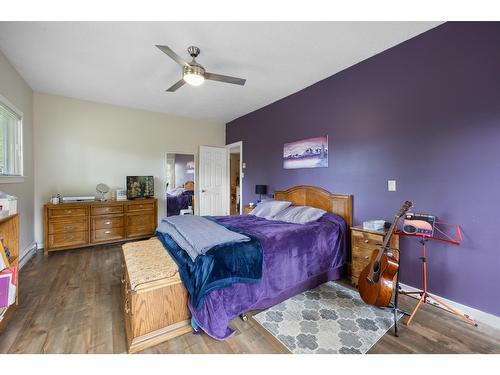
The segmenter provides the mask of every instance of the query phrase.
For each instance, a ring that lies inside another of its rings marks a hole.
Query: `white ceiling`
[[[438,22],[0,22],[0,49],[35,91],[112,104],[225,123],[289,95],[436,26]],[[210,72],[247,78],[246,86],[240,86],[208,81],[199,87],[184,86],[174,93],[168,93],[164,90],[180,79],[181,69],[173,60],[156,48],[155,44],[166,44],[187,60],[186,48],[190,45],[198,46],[202,51],[197,60]]]

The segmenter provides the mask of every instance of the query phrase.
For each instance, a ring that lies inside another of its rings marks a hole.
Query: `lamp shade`
[[[255,194],[263,195],[267,194],[267,185],[255,185]]]

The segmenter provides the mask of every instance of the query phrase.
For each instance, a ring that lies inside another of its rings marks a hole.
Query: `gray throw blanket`
[[[200,216],[188,215],[181,215],[164,218],[158,228],[158,232],[168,234],[189,256],[194,262],[197,256],[204,254],[215,246],[250,241],[250,238],[239,233],[231,231],[223,226],[213,221]]]

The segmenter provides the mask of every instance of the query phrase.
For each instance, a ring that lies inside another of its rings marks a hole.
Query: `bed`
[[[181,210],[188,209],[189,206],[193,206],[194,196],[194,183],[190,181],[185,183],[180,194],[172,194],[167,192],[166,196],[167,202],[167,216],[179,215]]]
[[[293,205],[310,206],[328,211],[319,221],[301,225],[265,219],[250,215],[236,215],[212,218],[219,223],[233,230],[246,234],[261,243],[263,256],[262,267],[262,277],[259,281],[238,282],[226,287],[211,290],[204,298],[202,303],[190,299],[189,305],[193,318],[193,323],[215,339],[222,340],[234,334],[228,323],[240,314],[253,310],[268,308],[304,291],[315,287],[327,281],[343,278],[347,257],[347,242],[349,238],[348,230],[352,224],[352,195],[332,194],[325,190],[311,186],[297,186],[287,190],[275,192],[275,200],[290,201]],[[180,270],[192,265],[182,251],[175,250],[175,242],[161,241],[177,263]],[[185,286],[191,281],[181,275]]]

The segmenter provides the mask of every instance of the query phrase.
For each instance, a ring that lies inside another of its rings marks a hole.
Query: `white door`
[[[229,215],[228,198],[228,183],[227,179],[228,172],[227,149],[224,147],[218,147],[200,146],[199,159],[199,214],[203,216],[206,215]]]

